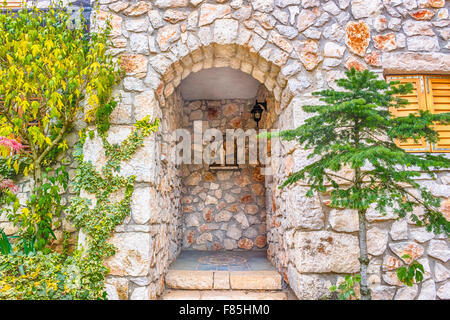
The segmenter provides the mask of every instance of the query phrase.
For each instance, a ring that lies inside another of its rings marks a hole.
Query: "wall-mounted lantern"
[[[253,118],[257,125],[257,129],[259,129],[259,121],[261,120],[263,111],[267,111],[267,101],[261,102],[256,101],[251,111]]]

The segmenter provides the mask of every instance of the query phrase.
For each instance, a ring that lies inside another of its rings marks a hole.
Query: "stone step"
[[[166,290],[166,292],[161,296],[161,300],[287,300],[288,296],[286,292],[282,291],[259,291],[237,290]]]
[[[268,271],[208,271],[186,270],[169,270],[166,276],[165,282],[167,287],[171,289],[196,290],[210,290],[215,289],[224,290],[228,289],[239,290],[282,290],[282,280],[280,274],[274,270]]]

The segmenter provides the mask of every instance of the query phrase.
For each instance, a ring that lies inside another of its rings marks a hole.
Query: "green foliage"
[[[148,116],[141,121],[137,122],[134,129],[126,139],[119,145],[112,145],[108,143],[106,134],[99,133],[102,138],[107,157],[107,161],[101,173],[96,171],[92,163],[83,161],[82,147],[89,134],[85,132],[74,153],[79,163],[73,185],[78,194],[78,196],[72,198],[68,211],[68,217],[78,229],[82,230],[87,236],[87,241],[79,264],[80,270],[82,287],[86,294],[86,298],[97,299],[104,296],[104,280],[108,270],[103,264],[103,260],[115,254],[115,248],[107,241],[113,231],[130,213],[130,205],[134,187],[135,176],[125,177],[113,174],[120,171],[120,163],[130,159],[137,149],[143,145],[144,138],[157,130],[159,123],[158,119],[154,122],[150,122]],[[95,195],[96,201],[95,207],[90,200],[79,196],[81,190],[84,190],[89,193]],[[111,194],[121,191],[125,192],[122,200],[113,203],[110,199]]]
[[[0,255],[0,300],[48,300],[52,299],[57,300],[62,300],[83,299],[79,269],[77,263],[79,256],[73,256],[66,259],[60,254],[54,252],[45,254],[41,250],[27,255],[23,253],[14,252],[8,255]]]
[[[8,188],[0,189],[0,208],[19,229],[18,241],[10,242],[4,233],[0,233],[0,300],[9,299],[106,299],[103,280],[108,271],[103,265],[104,259],[114,254],[114,247],[106,242],[112,231],[129,213],[135,177],[115,177],[112,172],[120,170],[120,161],[127,159],[143,144],[143,138],[156,130],[158,122],[150,123],[147,118],[136,124],[136,128],[121,147],[107,144],[106,134],[110,126],[109,117],[118,103],[112,97],[112,90],[122,75],[118,64],[108,52],[110,25],[99,33],[92,32],[87,36],[83,20],[79,27],[73,25],[69,13],[59,7],[52,7],[46,12],[36,8],[22,9],[17,13],[0,15],[0,128],[0,138],[7,142],[16,139],[15,146],[28,145],[17,154],[0,145],[0,179],[30,174],[34,181],[32,193],[24,206],[20,205],[16,196]],[[101,173],[96,172],[91,163],[83,162],[82,147],[87,135],[93,136],[94,132],[81,132],[81,139],[73,153],[80,164],[73,186],[78,192],[83,189],[93,193],[97,198],[97,205],[92,208],[90,201],[78,196],[71,200],[68,216],[88,237],[85,247],[68,254],[68,233],[64,234],[63,254],[52,252],[46,245],[50,237],[54,237],[51,225],[62,210],[61,195],[67,189],[69,180],[65,160],[68,147],[66,138],[83,114],[86,122],[94,122],[107,150],[107,156],[111,158]],[[110,194],[122,190],[125,194],[123,200],[114,204],[109,199]]]
[[[450,167],[450,160],[443,155],[407,153],[395,144],[395,140],[417,139],[424,138],[430,142],[436,142],[438,137],[432,126],[437,121],[443,124],[450,124],[450,113],[432,114],[428,111],[422,111],[418,114],[410,114],[405,117],[393,117],[388,109],[403,107],[408,101],[396,97],[397,94],[405,94],[411,91],[411,84],[400,85],[398,81],[387,82],[378,79],[374,73],[368,71],[358,72],[353,69],[346,73],[346,78],[337,80],[337,84],[346,91],[323,90],[312,94],[320,97],[323,104],[314,106],[303,106],[304,111],[314,114],[303,125],[293,130],[285,130],[278,135],[285,140],[296,140],[307,150],[311,151],[308,158],[318,158],[318,160],[289,176],[281,187],[303,180],[311,186],[308,195],[330,191],[331,206],[361,210],[367,210],[373,203],[380,212],[386,212],[386,208],[393,208],[395,213],[402,217],[419,205],[425,208],[424,217],[411,216],[420,225],[426,225],[428,230],[432,230],[437,233],[450,231],[450,222],[446,221],[439,209],[440,199],[433,197],[427,189],[419,185],[414,179],[423,173],[436,178],[435,169]],[[351,168],[354,173],[353,177],[344,177],[338,172],[344,168]],[[419,193],[419,197],[410,190],[415,188]]]
[[[0,176],[4,178],[13,179],[17,177],[16,170],[12,167],[11,163],[15,163],[17,162],[19,166],[18,168],[19,168],[18,172],[23,172],[24,168],[28,165],[22,161],[25,159],[22,159],[20,155],[16,154],[14,154],[6,158],[0,157]]]
[[[437,122],[444,124],[450,124],[450,113],[431,114],[428,110],[402,117],[394,117],[389,109],[402,107],[409,102],[397,97],[413,91],[410,83],[403,85],[396,81],[388,82],[378,79],[377,75],[367,70],[360,72],[353,70],[346,72],[346,77],[335,82],[342,90],[323,90],[312,94],[319,97],[322,104],[302,106],[304,111],[311,114],[300,127],[269,136],[278,136],[285,140],[296,141],[309,152],[308,159],[314,159],[311,164],[292,174],[284,181],[280,188],[293,184],[300,180],[310,186],[306,196],[311,196],[315,193],[325,193],[330,195],[330,206],[337,208],[348,208],[357,210],[360,223],[359,235],[360,241],[361,299],[370,299],[367,276],[367,266],[369,262],[367,252],[365,215],[368,208],[372,206],[384,215],[389,208],[399,217],[404,217],[409,213],[417,225],[426,226],[427,230],[448,235],[450,231],[450,222],[446,220],[440,210],[440,199],[435,197],[414,179],[425,173],[435,179],[435,169],[450,168],[450,159],[442,155],[426,153],[407,153],[396,145],[395,141],[416,140],[424,139],[431,143],[438,141],[438,133],[431,128]],[[399,275],[408,283],[411,273],[420,278],[421,266],[414,264],[407,269],[400,269]],[[415,207],[423,207],[424,215],[418,218],[413,212]],[[346,170],[352,174],[343,175]]]
[[[106,133],[109,130],[110,126],[109,117],[115,108],[118,102],[114,101],[110,101],[112,102],[105,104],[105,105],[98,108],[96,112],[96,125],[98,132],[102,133]]]
[[[104,260],[115,253],[115,248],[107,241],[116,226],[122,223],[124,219],[130,212],[131,197],[133,193],[135,177],[123,177],[113,174],[120,170],[120,162],[130,159],[136,150],[143,145],[144,138],[157,130],[159,124],[159,120],[152,122],[147,117],[135,124],[134,129],[121,145],[112,145],[107,142],[107,134],[101,134],[108,159],[101,173],[97,172],[91,162],[84,162],[82,149],[86,139],[91,136],[90,132],[82,132],[81,138],[74,151],[75,158],[80,162],[73,183],[74,188],[78,192],[78,196],[73,197],[69,206],[67,218],[73,221],[74,225],[88,237],[84,247],[76,251],[70,256],[65,251],[61,254],[53,252],[47,253],[40,251],[29,251],[28,244],[23,251],[15,248],[6,255],[0,255],[0,299],[105,299],[104,284],[105,277],[109,271],[103,264]],[[96,196],[96,205],[92,207],[92,201],[79,196],[82,189]],[[123,200],[113,203],[110,199],[111,193],[124,191]]]
[[[69,178],[67,170],[65,166],[60,166],[51,175],[47,174],[53,170],[50,168],[46,168],[45,173],[42,174],[43,181],[45,181],[27,201],[27,206],[22,209],[20,213],[9,213],[8,219],[21,229],[20,238],[18,242],[19,246],[23,246],[25,249],[33,247],[37,250],[41,250],[46,246],[50,236],[57,239],[52,230],[54,216],[59,217],[63,207],[61,204],[61,190],[66,190]],[[29,208],[33,208],[40,214],[37,220],[34,214],[30,214]]]
[[[361,278],[359,274],[355,275],[346,275],[344,281],[338,285],[334,285],[330,287],[330,292],[336,292],[338,295],[338,299],[340,300],[344,300],[357,299],[356,293],[355,290],[355,286],[361,282]]]
[[[6,255],[12,253],[12,246],[8,238],[3,229],[0,229],[0,253],[4,255]]]
[[[418,283],[422,281],[424,277],[423,275],[425,271],[423,265],[418,262],[415,260],[413,260],[406,266],[399,267],[396,271],[398,279],[403,283],[407,285],[408,286],[412,286],[414,282]],[[406,254],[401,257],[404,259],[410,259],[412,258],[408,255]]]
[[[51,227],[53,218],[58,216],[61,209],[61,194],[67,189],[67,172],[64,161],[68,146],[66,138],[82,115],[87,122],[96,121],[104,131],[109,127],[107,119],[115,102],[111,98],[112,89],[121,76],[118,64],[108,52],[110,27],[99,33],[92,32],[87,36],[83,17],[79,26],[74,25],[70,13],[61,6],[51,6],[47,11],[36,8],[24,8],[15,13],[9,12],[0,16],[0,138],[15,139],[19,144],[29,146],[20,150],[19,154],[12,155],[0,145],[0,176],[11,177],[30,174],[34,181],[31,196],[20,209],[17,199],[10,194],[3,192],[0,196],[0,204],[14,205],[12,211],[5,206],[1,206],[0,211],[9,210],[11,218],[19,228],[19,237],[28,244],[32,243],[38,251],[44,248],[52,234]],[[49,167],[60,167],[54,172],[50,172]]]

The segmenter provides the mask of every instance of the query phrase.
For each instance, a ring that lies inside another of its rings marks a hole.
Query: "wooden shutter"
[[[426,86],[426,93],[428,110],[432,113],[443,113],[450,112],[450,76],[425,76]],[[432,145],[432,152],[450,152],[450,125],[442,125],[436,124],[434,128],[439,134],[440,139],[437,143]]]
[[[410,103],[401,108],[391,108],[391,113],[395,116],[401,117],[406,116],[411,113],[416,113],[420,110],[426,110],[427,106],[425,93],[424,86],[424,81],[423,76],[415,75],[410,76],[388,76],[387,79],[389,81],[400,81],[401,84],[409,83],[413,83],[413,91],[410,93],[405,95],[401,95],[398,97],[408,100]],[[419,142],[415,142],[412,138],[402,142],[398,141],[397,145],[402,148],[409,152],[427,152],[431,151],[431,146],[427,143],[425,139]]]

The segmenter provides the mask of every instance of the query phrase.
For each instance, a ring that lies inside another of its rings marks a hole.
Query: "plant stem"
[[[359,224],[359,236],[360,258],[359,257],[360,265],[360,270],[361,280],[360,287],[361,300],[371,300],[371,295],[370,290],[368,287],[368,283],[367,270],[369,262],[367,250],[366,228],[366,224],[365,217],[366,211],[367,210],[363,209],[358,210]]]
[[[371,295],[370,290],[368,287],[368,283],[367,270],[369,262],[367,250],[366,227],[366,222],[365,217],[367,209],[360,208],[358,209],[359,229],[359,236],[360,258],[359,257],[360,265],[360,277],[361,275],[360,290],[361,300],[371,300]],[[354,184],[357,191],[360,192],[362,187],[362,173],[360,167],[356,167],[354,171]],[[360,135],[361,131],[359,119],[355,119],[354,136],[354,146],[357,151],[360,143]],[[360,204],[362,199],[358,199],[358,201]]]

